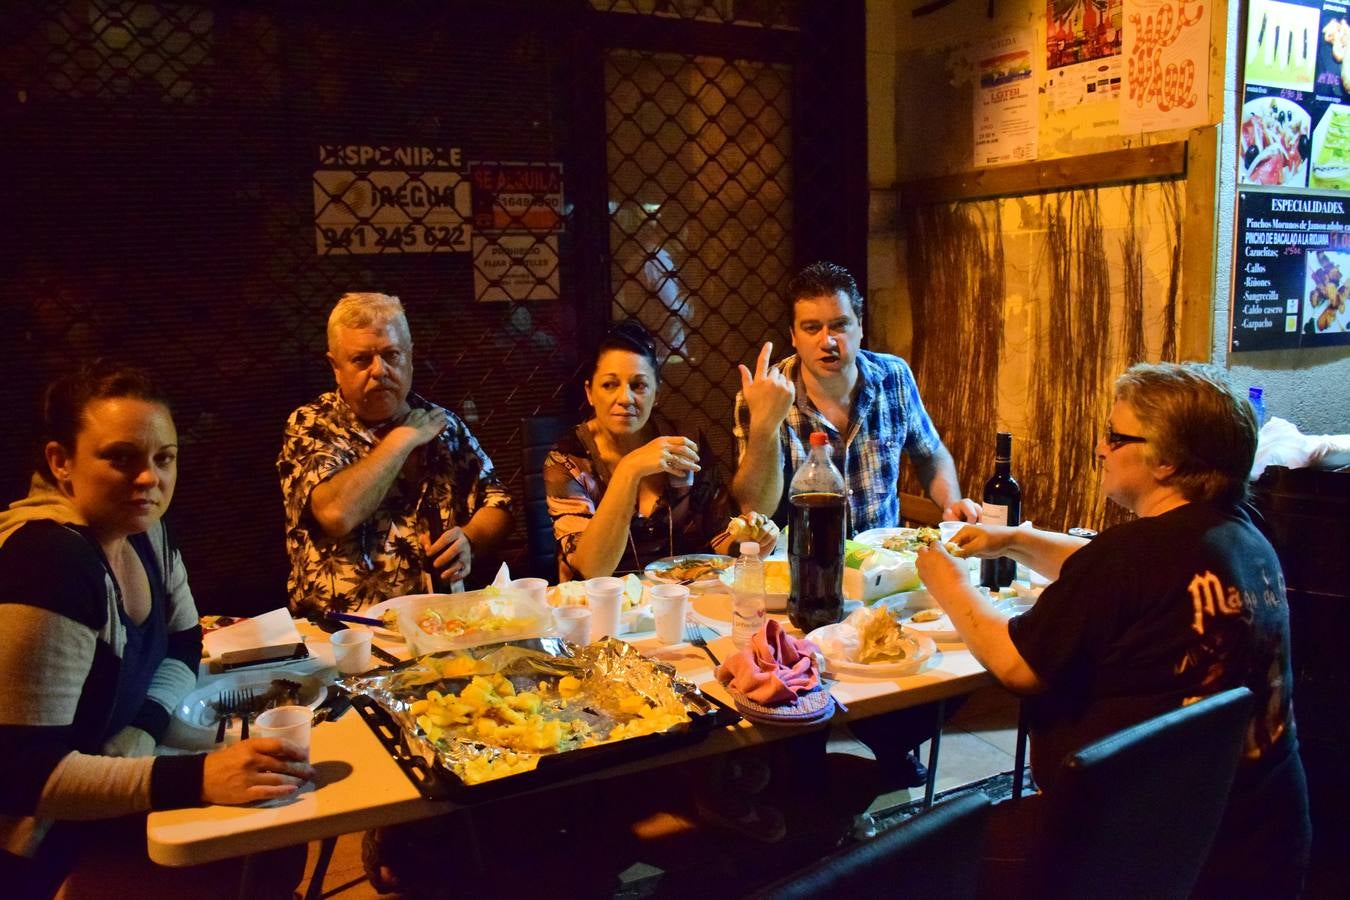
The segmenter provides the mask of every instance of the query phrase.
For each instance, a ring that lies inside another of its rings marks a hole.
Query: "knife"
[[[311,622],[322,631],[332,634],[347,629],[347,625],[343,622],[328,616],[315,616],[310,618]],[[376,658],[389,665],[396,665],[404,661],[371,642],[371,652]]]
[[[336,612],[329,612],[326,616],[330,619],[348,623],[364,624],[365,625],[375,627],[388,628],[382,619],[346,613]]]

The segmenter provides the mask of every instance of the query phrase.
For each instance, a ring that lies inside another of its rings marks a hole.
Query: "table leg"
[[[1024,770],[1028,734],[1025,701],[1019,701],[1019,707],[1018,726],[1015,747],[1015,756],[1012,793],[1013,800],[1021,797],[1023,788]]]
[[[945,717],[945,700],[939,700],[936,704],[936,726],[930,744],[927,766],[928,770],[923,802],[923,808],[930,808],[934,800],[941,735]]]
[[[337,839],[336,835],[320,840],[319,852],[304,900],[320,900],[323,894],[323,887],[327,869],[331,860]]]
[[[250,854],[242,858],[238,896],[239,900],[251,900],[255,897],[256,855]]]

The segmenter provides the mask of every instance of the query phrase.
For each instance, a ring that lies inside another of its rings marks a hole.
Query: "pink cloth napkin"
[[[753,636],[746,647],[727,659],[716,671],[717,680],[751,700],[764,705],[781,705],[795,702],[798,697],[815,689],[819,684],[819,674],[815,657],[818,648],[812,642],[789,635],[776,619],[768,619],[764,628]]]

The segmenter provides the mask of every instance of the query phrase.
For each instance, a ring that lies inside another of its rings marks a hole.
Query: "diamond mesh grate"
[[[638,318],[658,337],[666,355],[661,409],[692,434],[704,431],[720,459],[734,465],[733,400],[740,384],[737,364],[752,362],[763,340],[783,341],[787,309],[780,291],[792,267],[791,67],[752,61],[622,50],[608,52],[605,69],[613,316]]]

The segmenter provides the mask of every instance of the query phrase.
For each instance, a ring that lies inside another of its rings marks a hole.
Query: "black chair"
[[[547,509],[545,488],[542,475],[544,461],[553,445],[575,424],[575,416],[542,415],[523,418],[522,422],[523,476],[525,499],[525,522],[527,545],[525,569],[520,575],[545,578],[551,583],[558,579],[558,571],[552,522]]]
[[[936,805],[868,841],[836,853],[754,894],[756,898],[830,898],[884,896],[906,896],[952,900],[975,898],[986,825],[991,806],[987,796],[975,790]]]
[[[1052,790],[1045,793],[1044,835],[1028,862],[1024,896],[1042,898],[1187,898],[1201,871],[1223,815],[1234,778],[1253,701],[1251,690],[1241,687],[1210,696],[1192,704],[1155,717],[1090,744],[1065,758]]]

